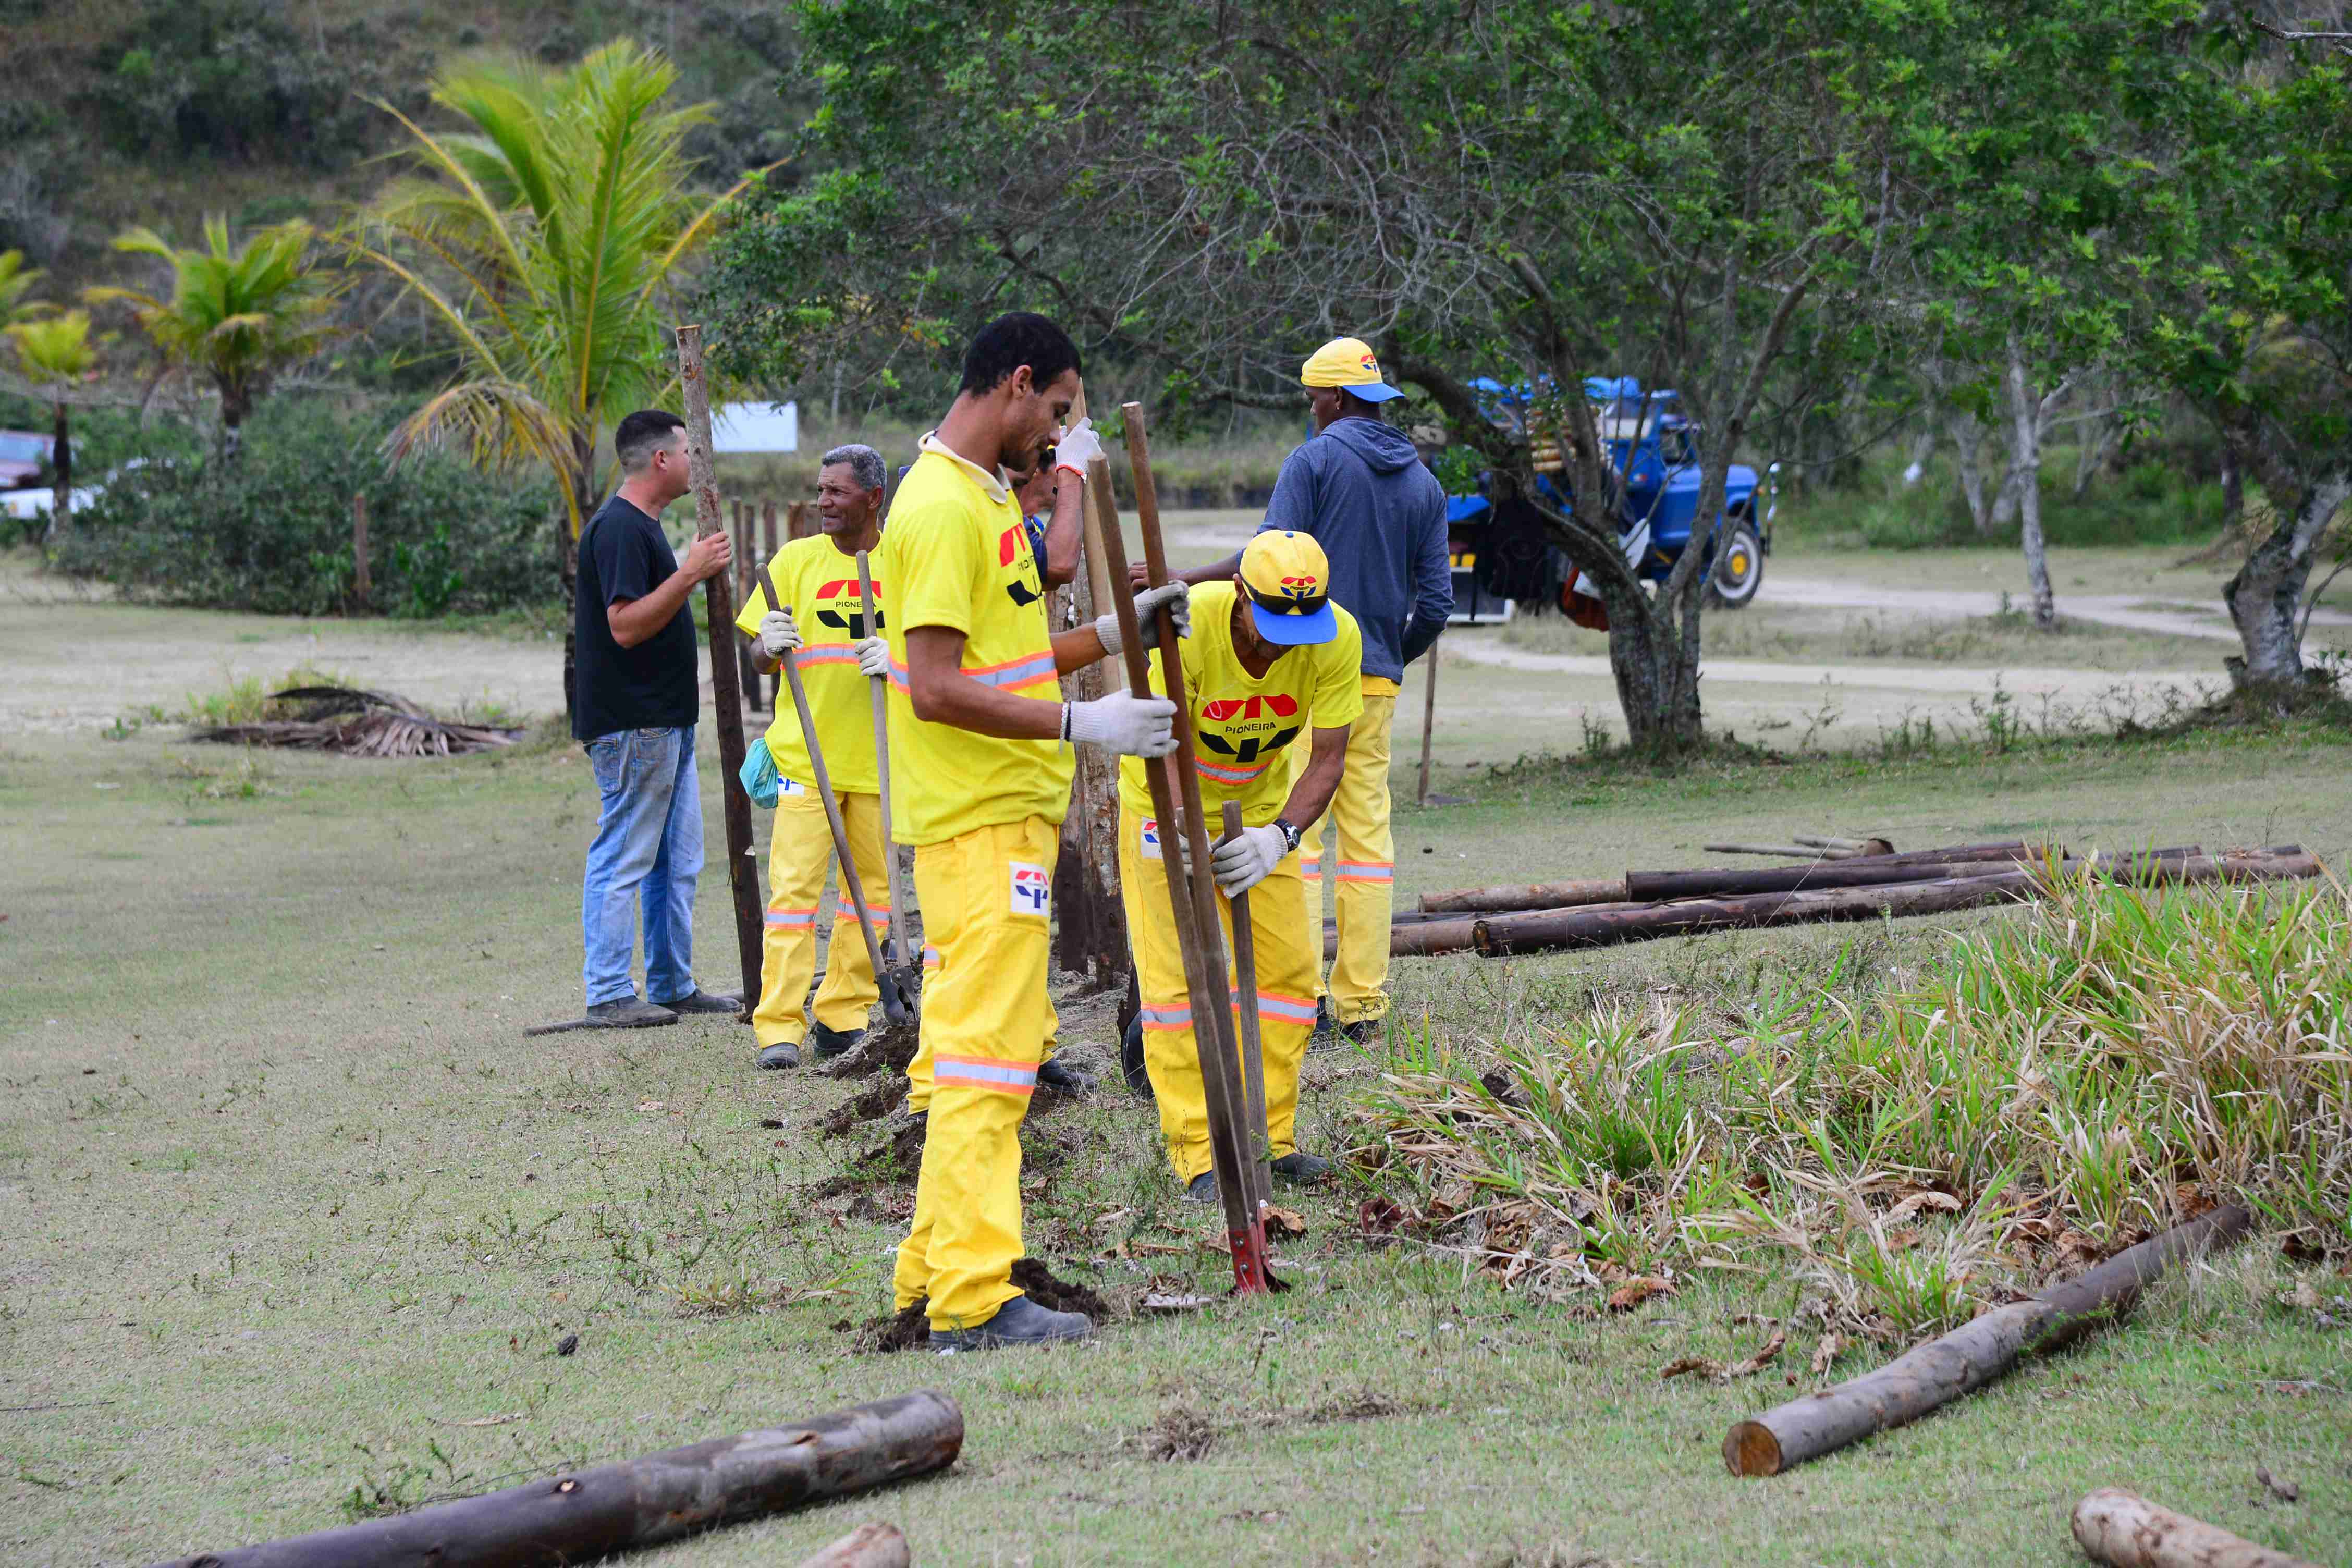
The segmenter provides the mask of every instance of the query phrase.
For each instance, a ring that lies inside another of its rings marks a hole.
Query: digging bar
[[[900,994],[876,938],[839,806],[833,792],[803,683],[792,651],[782,653],[780,664],[793,701],[836,855],[840,886],[848,892],[875,975],[886,1018],[894,1026],[916,1023],[912,1009]],[[759,584],[772,606],[789,611],[778,595],[764,563],[759,572]]]
[[[1255,959],[1255,935],[1247,891],[1230,896],[1235,970],[1234,988],[1238,1001],[1240,1062],[1248,1111],[1247,1131],[1252,1141],[1250,1169],[1255,1184],[1252,1201],[1261,1205],[1271,1202],[1270,1176],[1266,1164],[1271,1156],[1262,1048],[1262,1027]],[[1242,809],[1237,802],[1227,800],[1223,808],[1223,844],[1239,837],[1244,826]]]
[[[1206,843],[1199,819],[1196,773],[1193,818],[1184,830],[1179,827],[1175,770],[1146,761],[1144,769],[1157,821],[1173,921],[1185,968],[1214,1169],[1239,1294],[1266,1293],[1271,1289],[1262,1213],[1250,1203],[1238,1091],[1226,1033],[1215,1025],[1231,1017],[1222,943],[1217,943],[1213,971],[1178,832],[1187,830],[1202,839],[1192,860],[1206,869]],[[1100,510],[1105,563],[1115,587],[1111,598],[1121,634],[1129,689],[1140,695],[1150,691],[1149,658],[1127,584],[1128,566],[1107,458],[1090,461],[1088,479]],[[1161,616],[1163,665],[1168,670],[1181,756],[1189,759],[1190,727],[1184,704],[1181,656],[1174,656],[1173,623]],[[1155,552],[1159,542],[1156,509],[1144,531],[1148,552]],[[1139,432],[1139,409],[1127,405],[1130,432]],[[1164,581],[1164,561],[1151,575]],[[1138,489],[1150,484],[1146,467]],[[1211,912],[1208,930],[1215,931],[1215,915]]]
[[[905,929],[906,898],[892,827],[887,727],[887,677],[871,677],[871,698],[876,742],[878,795],[890,906],[888,950],[893,962],[892,979],[902,999],[911,1005],[919,1005],[921,971],[919,962],[910,957]],[[864,636],[881,636],[871,579],[868,552],[861,550],[856,554]]]

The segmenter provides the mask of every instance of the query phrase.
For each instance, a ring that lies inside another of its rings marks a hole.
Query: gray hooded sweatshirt
[[[1331,599],[1356,617],[1362,630],[1362,674],[1393,680],[1436,640],[1453,609],[1445,496],[1404,435],[1373,419],[1346,416],[1293,451],[1281,468],[1261,530],[1290,530],[1314,536],[1329,558]]]

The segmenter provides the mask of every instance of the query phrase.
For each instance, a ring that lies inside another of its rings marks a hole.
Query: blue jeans
[[[648,1001],[664,1002],[691,994],[692,906],[696,879],[703,862],[702,827],[695,756],[695,727],[627,730],[596,737],[585,748],[601,797],[601,818],[586,860],[583,901],[585,993],[589,1006],[635,997],[630,962],[641,917]]]

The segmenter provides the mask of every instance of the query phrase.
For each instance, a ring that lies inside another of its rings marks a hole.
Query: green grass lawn
[[[1117,1321],[1086,1349],[942,1360],[862,1354],[835,1324],[883,1311],[904,1187],[821,1194],[854,1150],[813,1127],[849,1090],[818,1079],[752,1072],[748,1037],[727,1025],[525,1040],[520,1026],[578,1010],[577,872],[594,804],[574,751],[402,766],[213,752],[147,731],[128,740],[23,739],[0,754],[0,847],[13,871],[1,910],[0,1338],[0,1543],[13,1561],[132,1563],[342,1523],[351,1510],[475,1490],[928,1384],[963,1402],[970,1437],[951,1475],[670,1548],[668,1561],[788,1563],[867,1517],[897,1520],[931,1563],[2072,1563],[2065,1512],[2091,1487],[2120,1483],[2320,1562],[2352,1558],[2352,1342],[2273,1304],[2288,1279],[2274,1246],[2255,1244],[2164,1291],[2137,1322],[1925,1422],[1768,1483],[1727,1479],[1716,1452],[1726,1426],[1809,1378],[1801,1359],[1728,1388],[1656,1377],[1675,1356],[1746,1354],[1760,1334],[1734,1315],[1790,1311],[1792,1282],[1724,1275],[1622,1318],[1496,1289],[1441,1244],[1369,1250],[1355,1236],[1360,1184],[1307,1197],[1310,1236],[1283,1248],[1290,1294],[1172,1321]],[[1692,862],[1698,841],[1867,826],[1906,843],[2057,832],[2076,845],[2298,840],[2333,857],[2352,842],[2341,745],[2297,737],[2051,749],[1898,767],[1836,758],[1790,767],[1710,766],[1675,779],[1563,765],[1441,773],[1477,804],[1399,816],[1401,896],[1433,886]],[[1822,928],[1497,963],[1463,958],[1399,963],[1397,1016],[1465,1048],[1519,1018],[1570,1025],[1601,1000],[1738,989],[1821,973],[1841,951],[1890,975],[1927,962],[1972,916],[1877,931]],[[1158,1274],[1213,1286],[1207,1216],[1175,1204],[1147,1108],[1111,1091],[1032,1119],[1028,1247],[1126,1305]],[[1309,1058],[1306,1142],[1329,1150],[1362,1134],[1351,1110],[1386,1061],[1326,1054]],[[724,976],[726,900],[714,869],[699,905],[705,980]],[[1211,1433],[1198,1458],[1155,1458],[1166,1430]],[[2265,1502],[2254,1464],[2303,1488],[2296,1506]],[[1070,1038],[1107,1038],[1099,1009],[1071,1008]]]

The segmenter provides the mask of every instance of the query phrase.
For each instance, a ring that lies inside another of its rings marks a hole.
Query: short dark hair
[[[987,394],[1024,364],[1030,366],[1035,387],[1045,389],[1066,372],[1082,373],[1078,351],[1067,333],[1047,318],[1032,312],[1009,312],[986,324],[971,340],[964,359],[960,393]]]
[[[685,421],[677,415],[660,409],[645,409],[631,413],[619,421],[614,438],[614,450],[625,472],[635,474],[646,467],[653,453],[669,445],[670,433],[685,427]]]
[[[883,489],[886,482],[886,464],[880,454],[869,445],[852,443],[834,447],[824,452],[820,458],[820,468],[845,464],[851,468],[854,479],[860,488],[870,492]]]

